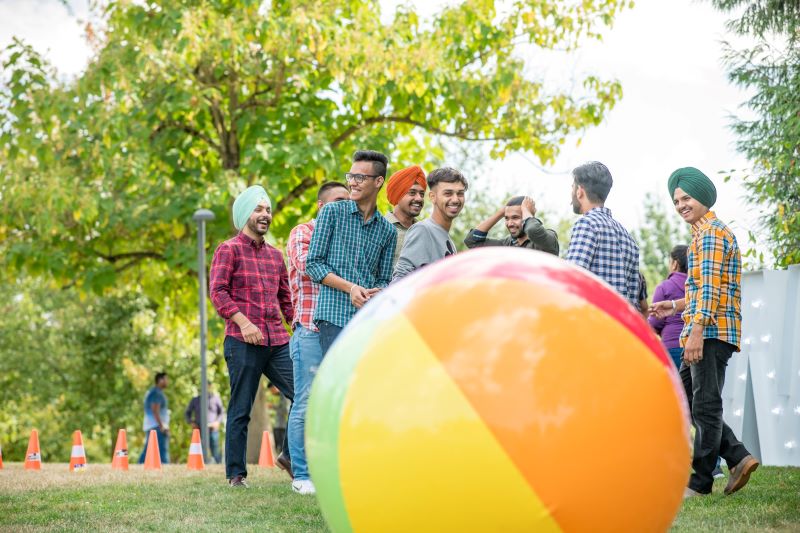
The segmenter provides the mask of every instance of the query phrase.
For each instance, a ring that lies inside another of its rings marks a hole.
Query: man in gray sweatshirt
[[[448,235],[452,223],[464,207],[465,195],[468,185],[466,178],[457,170],[445,167],[432,171],[427,177],[429,196],[434,209],[431,217],[411,226],[406,235],[400,255],[393,272],[392,283],[416,270],[456,252],[455,245]]]

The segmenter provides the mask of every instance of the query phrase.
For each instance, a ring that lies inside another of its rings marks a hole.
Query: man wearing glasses
[[[320,284],[320,292],[313,319],[319,330],[320,344],[324,356],[340,332],[359,309],[377,292],[391,281],[392,265],[397,237],[395,229],[377,210],[377,195],[385,180],[388,159],[384,154],[369,150],[355,152],[350,172],[345,175],[350,189],[350,200],[326,204],[320,211],[312,238],[307,259],[306,272],[313,281]]]

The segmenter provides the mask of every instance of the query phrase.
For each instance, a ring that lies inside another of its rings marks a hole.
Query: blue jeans
[[[160,459],[162,464],[169,464],[169,436],[158,428],[152,428],[156,431],[157,441],[159,449]],[[149,438],[150,430],[145,430],[145,438],[144,447],[138,461],[139,464],[143,464],[145,460],[147,447]]]
[[[220,450],[220,431],[209,428],[209,446],[211,454],[216,464],[220,464],[222,458]]]
[[[305,480],[309,479],[308,467],[306,459],[304,435],[306,411],[312,382],[323,359],[319,333],[306,328],[298,323],[290,342],[290,352],[293,363],[295,397],[289,417],[288,427],[290,452],[294,477],[299,480]]]
[[[226,476],[228,480],[239,475],[247,477],[246,460],[247,436],[251,411],[262,375],[266,376],[286,398],[293,400],[294,394],[292,363],[289,352],[289,344],[273,346],[252,345],[226,335],[224,342],[224,356],[228,367],[231,391],[227,415],[225,460],[226,464]],[[285,440],[283,450],[289,449]]]
[[[676,369],[680,369],[683,357],[684,348],[679,347],[677,348],[671,348],[667,349],[668,352],[676,368]]]

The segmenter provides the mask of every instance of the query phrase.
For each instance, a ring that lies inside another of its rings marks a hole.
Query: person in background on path
[[[210,297],[217,312],[225,321],[224,355],[229,373],[231,391],[227,417],[225,454],[226,476],[231,487],[247,488],[246,454],[248,425],[252,408],[262,375],[267,377],[290,401],[294,396],[292,363],[289,352],[289,336],[283,322],[292,323],[294,316],[288,282],[288,274],[281,252],[264,241],[272,220],[271,201],[262,186],[252,186],[241,193],[233,203],[233,222],[239,233],[234,237],[221,243],[215,251],[210,270]],[[291,476],[291,465],[288,446],[284,441],[283,450],[275,462]]]
[[[147,392],[144,399],[144,414],[143,429],[145,433],[144,447],[137,463],[144,464],[150,431],[155,430],[162,464],[169,464],[169,429],[170,413],[166,396],[164,392],[168,385],[168,375],[164,372],[158,372],[155,376],[155,384]]]
[[[216,464],[220,464],[222,459],[220,448],[220,428],[223,417],[225,413],[220,396],[212,391],[208,391],[207,406],[207,422],[209,438],[209,450]],[[201,397],[198,395],[192,398],[187,406],[185,413],[185,421],[191,425],[193,429],[200,429],[200,421]]]
[[[293,363],[293,367],[295,398],[289,415],[288,428],[294,478],[292,485],[293,492],[306,495],[313,495],[316,491],[309,475],[305,450],[305,418],[309,395],[312,383],[323,357],[318,329],[313,320],[319,294],[319,285],[311,280],[306,271],[308,253],[316,222],[316,218],[300,224],[291,230],[287,245],[286,254],[288,261],[289,282],[295,314],[292,326],[294,332],[290,341],[290,353]],[[333,181],[323,184],[319,189],[317,195],[317,210],[329,203],[349,200],[349,189],[342,183]]]
[[[540,220],[535,218],[536,210],[535,204],[530,197],[517,196],[510,199],[507,204],[470,231],[464,240],[464,244],[470,249],[485,246],[509,246],[522,247],[558,255],[559,247],[557,235],[554,230],[545,228]],[[505,225],[510,235],[504,239],[494,239],[488,238],[488,233],[501,219],[505,219]]]
[[[424,205],[424,199],[426,188],[426,176],[421,167],[416,165],[399,170],[392,175],[387,182],[387,199],[394,209],[385,215],[386,220],[394,226],[397,232],[397,241],[393,260],[392,269],[396,265],[407,231],[416,221]]]
[[[668,302],[673,310],[677,309],[678,302],[682,302],[685,297],[685,287],[687,275],[687,255],[688,245],[675,245],[670,252],[670,263],[669,268],[670,272],[666,280],[662,281],[656,288],[653,295],[653,305],[659,302]],[[683,357],[683,349],[680,345],[680,335],[683,328],[683,318],[677,313],[669,317],[659,318],[651,314],[648,319],[650,325],[660,337],[675,366],[676,372],[680,368]]]
[[[639,247],[628,231],[612,217],[611,212],[604,204],[613,185],[612,177],[607,167],[599,162],[590,162],[573,169],[572,200],[573,212],[582,215],[573,226],[570,241],[566,255],[567,260],[590,271],[605,281],[629,302],[639,312],[640,305]]]
[[[445,257],[456,253],[456,248],[449,235],[453,220],[458,216],[464,206],[468,182],[460,171],[450,168],[440,168],[431,172],[428,177],[429,195],[433,208],[432,216],[413,225],[407,235],[400,256],[393,273],[393,283],[416,270]]]
[[[320,210],[310,245],[305,271],[313,281],[320,284],[320,292],[314,314],[315,323],[319,329],[323,357],[347,323],[366,302],[390,282],[397,235],[395,228],[377,211],[377,195],[385,180],[389,158],[379,152],[368,150],[360,150],[354,153],[351,169],[345,176],[350,187],[350,200],[330,203]]]
[[[753,457],[723,420],[722,392],[727,364],[734,351],[738,351],[741,334],[741,255],[735,235],[710,209],[716,201],[717,193],[713,182],[697,168],[687,167],[674,171],[668,181],[668,189],[677,212],[692,227],[692,240],[687,253],[687,278],[684,305],[660,302],[651,308],[657,317],[670,316],[682,311],[684,324],[680,340],[684,350],[683,361],[679,371],[684,386],[695,431],[691,476],[683,498],[702,496],[712,492],[713,474],[719,455],[726,460],[731,474],[723,493],[730,495],[745,486],[760,463]]]

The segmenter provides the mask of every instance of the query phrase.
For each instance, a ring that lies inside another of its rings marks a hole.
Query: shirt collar
[[[358,207],[357,203],[353,200],[349,200],[350,204],[350,214],[358,214],[363,220],[363,216]],[[369,220],[365,221],[364,224],[369,224],[376,220],[378,216],[382,216],[381,215],[376,206],[376,208]]]
[[[588,215],[593,212],[597,212],[598,213],[610,217],[608,218],[613,218],[610,209],[603,206],[599,206],[591,209],[585,214]]]
[[[252,239],[248,236],[242,231],[237,235],[237,239],[242,243],[250,246],[254,248],[259,249],[266,245],[266,241],[267,240],[263,239],[259,242]]]
[[[696,233],[706,226],[710,224],[714,220],[717,218],[714,212],[709,210],[705,215],[698,220],[691,226],[692,232]]]

